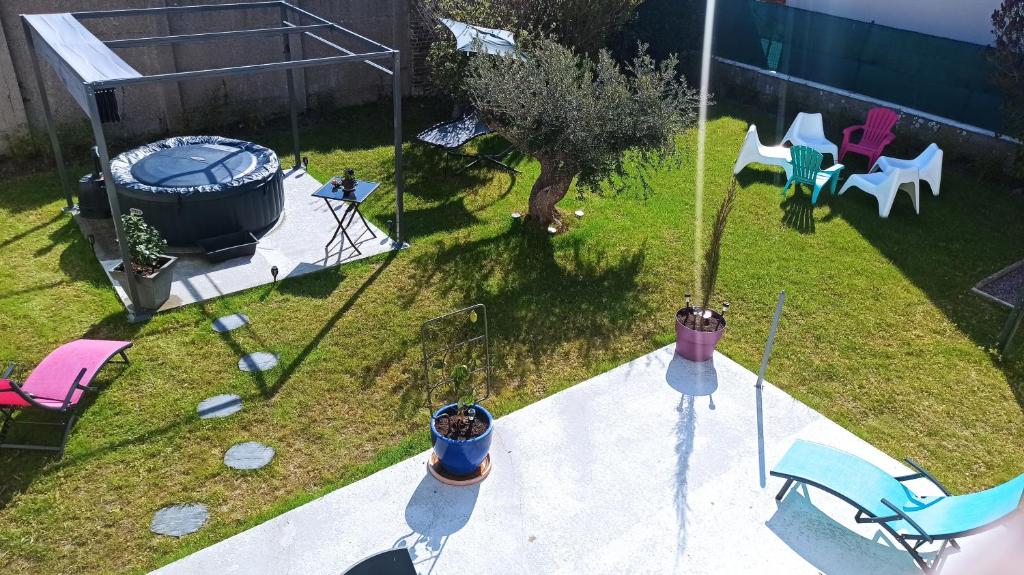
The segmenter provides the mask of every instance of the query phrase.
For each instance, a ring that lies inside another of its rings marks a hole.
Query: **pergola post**
[[[100,116],[95,89],[90,86],[87,90],[88,115],[91,123],[105,184],[106,193],[112,216],[115,234],[122,259],[127,285],[125,287],[133,306],[132,314],[138,314],[142,311],[138,307],[138,289],[132,263],[129,246],[125,236],[121,217],[122,213],[120,207],[115,184],[110,165],[110,158],[104,131]]]
[[[293,141],[294,163],[294,168],[301,166],[301,150],[298,121],[298,106],[294,74],[294,70],[290,68],[286,71],[287,77],[287,87],[289,100],[290,118]],[[291,38],[291,34],[283,35],[284,43],[284,53],[286,61],[292,61]],[[280,11],[281,20],[283,26],[288,17],[287,7],[282,5]]]
[[[34,44],[34,34],[26,19],[22,18],[22,22],[29,51],[31,53],[32,63],[48,132],[57,166],[61,186],[66,198],[66,211],[72,211],[75,206],[67,175],[62,149],[44,81],[39,60],[39,56]]]
[[[393,90],[394,112],[394,141],[396,204],[396,211],[394,231],[395,235],[395,242],[397,247],[401,247],[403,243],[401,227],[401,221],[404,211],[404,186],[402,165],[403,161],[402,98],[401,63],[400,52],[396,49],[393,53]]]

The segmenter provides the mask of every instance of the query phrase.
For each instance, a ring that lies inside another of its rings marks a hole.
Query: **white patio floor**
[[[300,276],[380,254],[394,249],[394,241],[370,222],[369,226],[375,238],[357,216],[347,230],[361,253],[357,253],[350,243],[336,240],[327,248],[328,241],[338,227],[325,202],[311,196],[323,185],[303,170],[295,169],[285,172],[285,209],[277,224],[261,238],[254,257],[238,258],[215,264],[208,263],[200,254],[180,255],[175,269],[170,299],[161,307],[162,311],[212,299],[274,282],[270,269],[275,266],[279,269],[278,279]],[[110,220],[94,220],[76,217],[83,234],[97,238],[94,250],[122,302],[128,307],[130,301],[124,288],[108,272],[122,262]],[[334,209],[339,211],[344,208],[336,205]]]
[[[498,420],[492,450],[493,472],[482,484],[468,488],[445,487],[426,474],[426,452],[156,571],[163,575],[203,573],[338,575],[362,557],[394,547],[409,547],[420,574],[474,573],[707,574],[769,573],[884,574],[920,573],[909,556],[876,527],[855,524],[851,507],[818,490],[793,489],[780,505],[773,499],[782,482],[767,473],[796,437],[830,444],[864,457],[894,473],[906,471],[897,462],[773,386],[755,389],[755,375],[722,355],[702,366],[677,358],[668,346]],[[1021,522],[962,540],[963,552],[951,556],[942,573],[1011,573],[1015,571],[978,570],[978,557],[1008,533],[1019,541],[1024,528]]]

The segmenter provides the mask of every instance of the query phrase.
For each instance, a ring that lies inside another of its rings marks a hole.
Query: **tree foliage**
[[[995,39],[992,59],[996,67],[995,83],[1002,89],[1005,100],[1004,106],[1008,131],[1017,138],[1024,139],[1024,0],[1003,0],[1002,4],[992,15],[993,30],[995,34]],[[1018,163],[1018,171],[1024,172],[1024,154]]]
[[[557,218],[554,206],[565,194],[578,175],[580,188],[593,189],[606,180],[625,176],[627,164],[642,169],[659,163],[675,154],[675,135],[696,123],[698,104],[697,94],[677,71],[674,57],[657,64],[642,45],[633,61],[621,67],[604,49],[598,52],[596,59],[585,58],[550,39],[539,39],[519,57],[477,57],[470,62],[465,87],[473,104],[492,128],[523,151],[535,157],[541,163],[541,173],[531,195],[530,216],[543,224],[549,224]]]

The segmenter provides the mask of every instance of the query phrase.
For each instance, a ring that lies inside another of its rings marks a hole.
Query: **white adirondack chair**
[[[838,163],[839,150],[838,146],[827,139],[824,132],[822,113],[808,113],[800,112],[796,117],[782,140],[782,144],[801,145],[809,147],[823,154],[831,154],[833,163]]]
[[[914,168],[892,168],[887,171],[881,171],[868,174],[859,174],[851,175],[844,184],[839,193],[841,195],[848,189],[852,187],[858,188],[873,196],[878,200],[880,217],[887,218],[890,212],[898,192],[902,190],[910,194],[916,213],[920,214],[919,203],[920,205],[918,170]]]
[[[908,160],[881,156],[872,168],[872,172],[879,170],[887,172],[893,169],[917,169],[919,173],[919,179],[927,182],[934,196],[939,196],[942,172],[943,150],[932,142],[917,158]]]
[[[790,148],[782,146],[764,146],[760,141],[756,126],[752,124],[749,128],[734,167],[734,175],[738,174],[751,163],[758,163],[781,167],[785,170],[787,178],[791,177],[792,168]]]

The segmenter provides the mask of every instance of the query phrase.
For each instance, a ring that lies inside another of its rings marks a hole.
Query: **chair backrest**
[[[404,548],[398,548],[376,554],[361,561],[344,572],[344,575],[416,575],[416,569],[408,550]]]
[[[868,144],[881,142],[888,134],[892,133],[892,129],[898,121],[898,115],[892,110],[885,108],[877,107],[869,110],[866,121],[864,125],[864,132],[861,141],[862,144]]]
[[[823,117],[821,113],[810,113],[800,112],[795,119],[788,135],[800,135],[824,139],[824,134]]]
[[[932,143],[913,161],[918,167],[923,169],[931,164],[937,157],[941,156],[942,151],[937,144]]]
[[[821,170],[821,166],[823,159],[823,155],[817,151],[809,147],[803,146],[795,146],[790,149],[791,153],[793,169],[793,180],[809,184],[814,184],[817,175]]]

